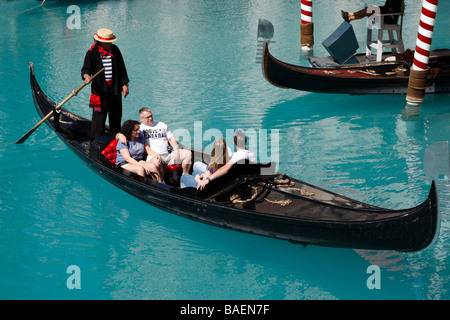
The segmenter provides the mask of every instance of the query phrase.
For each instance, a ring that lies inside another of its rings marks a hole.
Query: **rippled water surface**
[[[0,75],[2,82],[0,93],[0,169],[3,177],[0,189],[0,298],[5,299],[450,299],[450,247],[448,210],[443,210],[439,236],[433,245],[421,252],[405,253],[301,246],[282,241],[221,229],[185,219],[147,205],[110,184],[85,167],[44,124],[22,145],[12,144],[39,121],[30,93],[27,61],[34,61],[37,78],[43,90],[55,101],[61,101],[81,84],[80,70],[86,50],[92,45],[92,36],[99,27],[114,29],[130,75],[130,96],[124,100],[124,119],[137,119],[137,109],[150,105],[157,120],[166,121],[173,130],[194,138],[195,124],[200,125],[204,148],[211,143],[209,134],[240,128],[249,132],[279,132],[279,139],[269,137],[269,144],[279,159],[279,170],[299,179],[371,204],[394,209],[415,206],[426,199],[430,184],[423,170],[423,152],[432,143],[450,139],[449,94],[427,96],[417,119],[409,120],[401,115],[406,103],[404,96],[358,96],[309,93],[272,87],[263,77],[260,65],[255,63],[258,18],[269,19],[276,28],[271,51],[276,57],[287,62],[306,65],[307,61],[299,46],[300,1],[232,0],[136,1],[46,1],[44,6],[26,11],[40,2],[24,1],[0,1],[2,24],[0,34]],[[339,10],[330,10],[329,1],[314,0],[315,42],[314,55],[322,56],[327,53],[320,43],[342,22]],[[448,48],[450,3],[440,1],[432,48]],[[405,46],[413,49],[418,25],[420,3],[406,0]],[[67,109],[89,118],[90,111],[87,105],[90,90],[86,89],[66,104]],[[72,265],[80,266],[81,289],[68,290],[66,269]],[[369,290],[367,269],[371,264],[381,267],[381,289]],[[67,8],[74,3],[80,10],[80,29],[69,29]],[[337,7],[350,11],[364,5],[364,1],[335,1]],[[362,20],[353,24],[360,46],[364,46],[365,24]]]

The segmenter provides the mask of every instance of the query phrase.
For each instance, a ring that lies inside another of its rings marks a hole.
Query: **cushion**
[[[164,174],[170,173],[171,172],[175,172],[179,170],[181,170],[181,164],[177,165],[169,165],[164,167]]]
[[[117,151],[116,148],[118,141],[117,139],[113,139],[108,145],[105,149],[103,149],[101,153],[107,160],[113,164],[115,164],[117,155]]]

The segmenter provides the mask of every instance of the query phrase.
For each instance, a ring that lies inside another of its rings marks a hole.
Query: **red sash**
[[[89,104],[90,107],[94,109],[94,111],[99,112],[101,112],[101,100],[99,95],[97,94],[91,93]],[[110,50],[108,51],[104,50],[99,44],[98,48],[99,52],[100,53],[102,58],[107,54],[111,56],[112,57],[114,57]],[[107,80],[106,83],[107,87],[112,87],[112,80]],[[95,47],[95,43],[94,43],[89,50],[90,51]]]
[[[99,45],[98,47],[100,55],[101,54],[103,55],[101,56],[102,58],[106,55],[110,55],[111,57],[115,57],[114,56],[111,52],[111,50],[106,50],[102,47]]]
[[[94,109],[94,111],[99,112],[101,112],[101,102],[100,95],[92,93],[91,94],[89,104],[90,107]]]

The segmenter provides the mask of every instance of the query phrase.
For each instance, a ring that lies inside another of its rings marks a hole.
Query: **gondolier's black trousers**
[[[110,94],[101,94],[101,112],[93,110],[92,117],[92,126],[91,131],[92,141],[98,138],[105,133],[105,126],[107,115],[109,118],[109,122],[110,132],[115,135],[120,132],[121,128],[122,108],[122,99],[121,95],[117,96]]]

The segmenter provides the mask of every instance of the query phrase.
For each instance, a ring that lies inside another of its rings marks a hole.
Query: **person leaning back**
[[[105,71],[93,80],[91,86],[91,94],[89,104],[92,109],[93,107],[91,136],[93,141],[105,133],[105,122],[108,115],[111,134],[117,134],[121,129],[122,107],[122,93],[125,99],[129,92],[128,85],[129,81],[124,61],[121,52],[117,46],[112,43],[118,39],[110,29],[99,29],[94,36],[95,42],[87,52],[85,56],[84,63],[81,70],[81,76],[86,83],[91,82],[91,76],[104,67]]]
[[[246,160],[252,163],[256,163],[256,155],[254,151],[246,148],[247,137],[245,135],[241,130],[237,130],[234,135],[234,143],[237,151],[233,154],[228,162],[224,165],[219,168],[213,173],[210,175],[205,175],[199,178],[197,182],[197,190],[203,190],[207,184],[211,181],[223,176],[227,174],[235,164],[240,164]]]
[[[192,155],[190,150],[181,148],[180,149],[177,141],[166,123],[159,121],[154,121],[152,111],[147,107],[139,109],[139,119],[141,120],[140,129],[151,148],[160,155],[161,159],[165,166],[170,165],[176,165],[181,164],[183,174],[189,174],[192,164]],[[116,135],[118,140],[124,144],[128,143],[126,137],[121,133]],[[147,161],[152,161],[152,156],[148,155]],[[170,144],[173,151],[169,153],[168,148]]]

